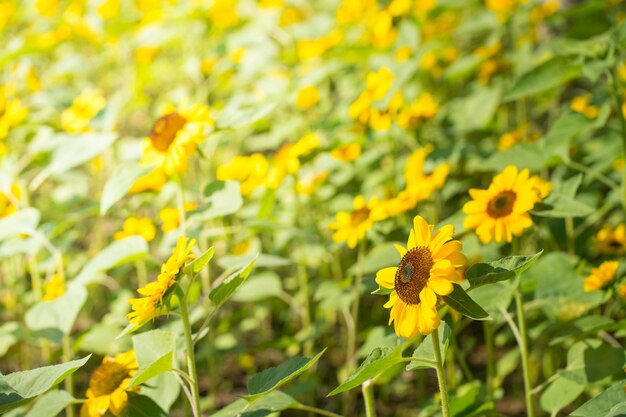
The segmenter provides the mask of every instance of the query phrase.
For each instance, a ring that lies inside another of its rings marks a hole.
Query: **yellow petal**
[[[395,277],[398,267],[389,267],[381,269],[377,272],[375,280],[377,284],[384,288],[395,288]]]
[[[427,286],[427,287],[423,288],[419,295],[420,300],[423,305],[429,308],[433,308],[436,304],[437,302],[437,298],[435,293],[432,289]]]
[[[429,288],[439,295],[444,296],[450,294],[453,290],[453,286],[451,282],[445,279],[430,279],[427,284]]]
[[[401,245],[399,244],[394,244],[395,249],[397,250],[401,257],[403,257],[406,253],[407,251],[408,250]]]
[[[417,247],[427,247],[430,242],[430,233],[429,226],[426,221],[419,215],[414,217],[413,225],[415,232],[415,242]]]

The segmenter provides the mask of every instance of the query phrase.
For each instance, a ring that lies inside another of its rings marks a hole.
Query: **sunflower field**
[[[528,416],[625,417],[626,405],[626,2],[622,0],[0,0],[0,414],[10,417],[179,417]]]

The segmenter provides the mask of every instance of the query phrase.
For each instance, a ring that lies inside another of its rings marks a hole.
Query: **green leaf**
[[[539,400],[540,405],[543,410],[554,415],[559,411],[574,401],[584,392],[585,386],[559,375],[542,393]]]
[[[577,319],[568,324],[567,329],[559,335],[550,339],[549,346],[554,346],[571,338],[579,338],[584,335],[595,333],[601,330],[607,329],[613,326],[614,322],[611,318],[598,315],[592,315],[590,316],[584,316]]]
[[[127,408],[128,417],[168,417],[168,413],[162,410],[156,402],[147,396],[141,395],[131,394],[128,401]]]
[[[561,85],[574,78],[580,76],[580,68],[571,64],[567,59],[560,57],[555,57],[537,66],[521,76],[504,96],[504,101],[511,101],[530,96]]]
[[[256,274],[244,282],[236,293],[232,297],[234,301],[241,302],[252,302],[274,297],[281,297],[283,293],[282,282],[281,278],[275,273],[270,271],[267,271]]]
[[[141,394],[150,398],[162,409],[168,413],[178,398],[181,390],[181,387],[176,376],[171,373],[164,373],[150,380],[149,384],[146,384],[141,387]]]
[[[239,399],[228,406],[211,415],[210,417],[249,417],[256,416],[259,411],[270,413],[282,411],[288,409],[297,409],[302,405],[290,396],[280,391],[273,391],[251,404],[243,399]]]
[[[376,347],[367,357],[357,370],[345,381],[327,395],[332,396],[354,388],[359,386],[364,382],[375,377],[390,368],[402,362],[402,346],[398,346],[394,348],[384,346],[382,347]]]
[[[137,372],[129,383],[129,387],[133,387],[141,384],[152,378],[171,370],[173,366],[174,357],[176,349],[176,338],[171,332],[163,331],[157,329],[133,336],[133,344],[139,368]]]
[[[488,312],[490,316],[496,318],[501,316],[501,309],[506,311],[511,302],[515,290],[517,286],[515,281],[503,281],[481,286],[477,288],[471,288],[471,293],[472,297],[484,310]]]
[[[380,285],[377,289],[371,292],[372,295],[389,295],[393,290],[392,288],[388,288],[380,287]]]
[[[532,212],[535,215],[543,217],[554,218],[585,217],[593,213],[595,209],[586,204],[567,196],[556,193],[551,193],[543,202],[536,205]]]
[[[189,217],[191,221],[204,221],[231,214],[237,212],[243,205],[243,199],[240,192],[239,182],[233,181],[216,181],[207,185],[203,191],[204,197],[203,209],[192,213]]]
[[[0,326],[0,357],[3,357],[11,347],[17,343],[20,339],[20,324],[15,321],[8,321],[1,325]]]
[[[588,339],[574,344],[569,350],[567,354],[567,367],[559,372],[562,376],[582,385],[597,381],[611,375],[622,371],[626,363],[626,352],[622,349],[611,346],[595,339]]]
[[[60,341],[61,335],[69,335],[76,319],[80,311],[87,299],[87,291],[84,287],[76,286],[70,286],[64,294],[57,298],[49,302],[42,301],[36,304],[27,311],[25,317],[26,324],[31,330],[38,331],[42,331],[51,330],[60,332],[60,334],[50,333],[47,335],[55,341]]]
[[[209,263],[213,256],[215,251],[214,247],[210,247],[200,256],[189,263],[183,267],[183,272],[192,278],[195,278],[208,263]]]
[[[227,278],[218,286],[211,291],[209,295],[209,298],[217,308],[219,307],[230,298],[235,291],[244,283],[254,267],[257,257],[255,256],[247,265],[237,272]]]
[[[8,238],[22,234],[28,234],[38,226],[41,216],[39,210],[32,208],[25,208],[5,218],[0,219],[0,241]]]
[[[501,89],[498,85],[497,87],[477,87],[469,96],[456,99],[452,101],[449,105],[448,115],[458,129],[463,130],[469,130],[482,129],[491,121],[500,102],[502,93]]]
[[[306,371],[316,363],[326,350],[326,348],[312,358],[300,357],[295,357],[290,359],[278,366],[267,369],[253,376],[248,382],[247,386],[250,394],[242,397],[249,402],[253,402],[265,395],[273,391]]]
[[[217,119],[219,129],[234,129],[243,127],[254,123],[269,115],[276,107],[277,103],[272,103],[249,105],[238,104],[228,106],[222,111]]]
[[[6,375],[0,375],[0,413],[3,413],[16,407],[26,400],[40,395],[59,383],[86,363],[92,355],[90,355],[84,358],[57,365],[48,366],[25,371],[16,372]]]
[[[434,347],[433,342],[432,335],[427,335],[422,341],[412,354],[412,357],[425,359],[435,361]],[[439,338],[440,348],[443,360],[445,360],[451,329],[447,323],[442,321],[438,329],[437,329]],[[413,361],[406,366],[406,370],[408,371],[416,369],[429,368],[436,368],[436,365],[427,362]]]
[[[75,400],[67,391],[59,390],[55,390],[47,393],[37,400],[35,404],[27,414],[25,417],[48,417],[55,416],[59,413]]]
[[[84,286],[89,284],[95,280],[98,274],[119,265],[143,256],[147,253],[148,247],[144,239],[138,236],[133,236],[114,242],[108,246],[99,253],[88,263],[84,266],[80,272],[72,282],[72,285],[79,285]]]
[[[618,382],[602,392],[597,396],[593,398],[571,413],[571,416],[576,417],[596,417],[600,416],[607,417],[616,417],[626,415],[626,393],[624,393],[624,387],[626,384],[626,379]]]
[[[478,263],[469,268],[466,274],[466,277],[470,284],[472,289],[480,286],[510,279],[522,273],[535,263],[535,262],[543,252],[543,250],[533,255],[525,256],[509,256],[496,261],[485,263]]]
[[[137,164],[121,166],[107,182],[104,187],[100,201],[100,216],[105,215],[109,209],[111,207],[118,201],[127,194],[134,183],[140,178],[146,175],[154,169],[154,167],[149,167],[141,166]]]
[[[474,320],[491,320],[490,315],[472,299],[463,289],[460,285],[453,283],[453,292],[446,296],[443,296],[444,301],[451,307],[458,311],[460,313]]]

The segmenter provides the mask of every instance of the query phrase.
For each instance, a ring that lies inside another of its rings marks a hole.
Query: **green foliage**
[[[460,285],[453,283],[453,292],[443,297],[445,303],[456,310],[463,315],[475,320],[489,320],[491,319],[488,313],[470,297]]]
[[[211,291],[209,295],[209,298],[214,305],[218,308],[224,304],[246,280],[254,267],[257,257],[255,256],[247,265],[237,272],[231,275],[227,278],[218,286]]]
[[[157,376],[169,371],[173,368],[173,364],[176,351],[176,338],[172,333],[160,330],[154,330],[133,336],[133,344],[139,368],[137,372],[129,383],[128,387],[135,387]]]

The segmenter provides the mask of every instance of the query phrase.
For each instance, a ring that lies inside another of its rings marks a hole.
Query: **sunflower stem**
[[[493,400],[494,387],[495,365],[494,347],[493,336],[493,329],[491,325],[485,321],[483,321],[483,328],[485,344],[486,348],[487,360],[487,397],[489,400]]]
[[[441,401],[442,413],[443,417],[450,417],[449,411],[448,400],[447,386],[445,374],[443,367],[443,363],[438,332],[438,329],[435,329],[431,334],[432,337],[433,347],[436,363],[436,369],[439,386]]]
[[[352,306],[351,315],[353,320],[352,333],[350,340],[353,342],[348,345],[347,358],[347,364],[348,374],[352,373],[356,366],[356,335],[358,331],[358,319],[360,304],[360,298],[364,265],[365,249],[365,240],[361,240],[359,243],[359,248],[357,262],[357,266],[355,274],[354,293],[353,292],[354,300]]]
[[[190,323],[186,297],[181,288],[177,286],[176,293],[180,306],[180,315],[182,320],[185,337],[187,356],[188,373],[192,380],[193,381],[188,381],[190,385],[192,392],[193,403],[191,405],[194,417],[200,417],[200,403],[197,372],[195,363],[194,348],[192,337],[191,325]]]
[[[72,360],[72,350],[71,339],[69,335],[64,335],[62,342],[62,356],[63,362],[68,362]],[[74,395],[73,378],[70,373],[64,382],[65,390],[73,397]],[[66,409],[66,417],[74,417],[74,409],[73,405],[69,405]]]
[[[376,417],[376,411],[374,394],[373,389],[373,380],[370,379],[365,381],[362,385],[362,390],[365,408],[366,417]]]
[[[519,290],[516,290],[515,295],[520,336],[519,340],[522,364],[526,404],[528,417],[534,417],[534,410],[532,394],[532,388],[530,380],[528,353],[526,327],[525,316],[524,316],[522,295]]]
[[[621,130],[622,135],[621,135],[623,151],[624,154],[623,157],[626,161],[626,121],[623,114],[622,109],[623,104],[622,101],[622,97],[620,93],[620,90],[617,72],[617,67],[614,67],[611,76],[612,80],[613,94],[615,99],[616,107],[616,112],[620,122]],[[623,176],[622,180],[623,204],[623,208],[626,213],[626,168],[622,169]]]

